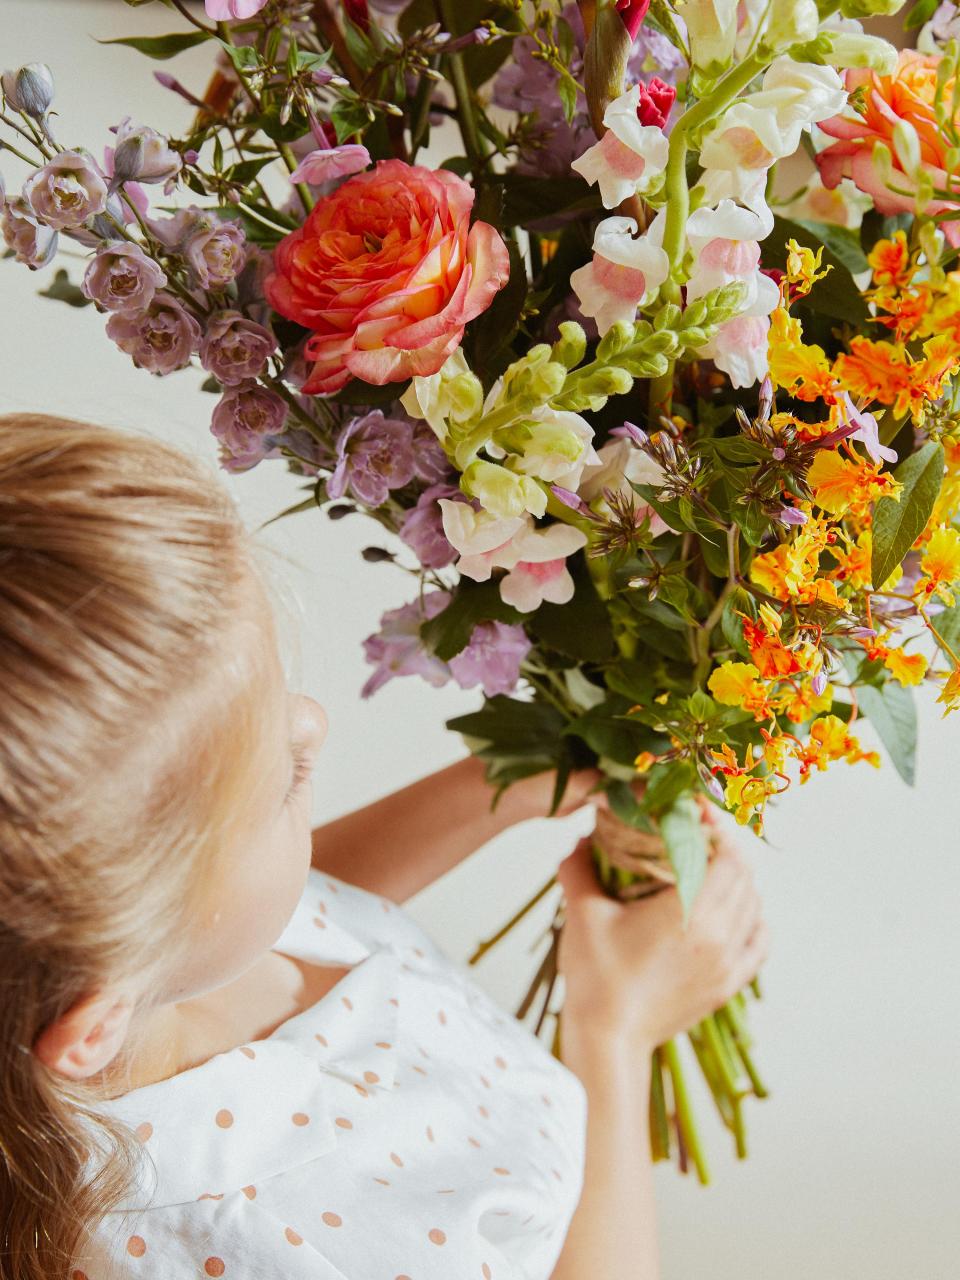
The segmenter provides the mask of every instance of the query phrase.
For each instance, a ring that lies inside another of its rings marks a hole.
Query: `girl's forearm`
[[[587,1143],[584,1187],[552,1280],[659,1280],[660,1268],[648,1121],[651,1051],[590,1034],[590,1029],[564,1017],[561,1031],[563,1060],[583,1082],[588,1098]]]
[[[313,830],[313,867],[400,903],[434,882],[503,830],[523,820],[548,814],[554,778],[547,772],[518,782],[503,793],[494,813],[490,809],[493,793],[485,779],[483,761],[471,756],[370,804]],[[568,812],[584,800],[596,777],[593,773],[574,774],[562,812]]]

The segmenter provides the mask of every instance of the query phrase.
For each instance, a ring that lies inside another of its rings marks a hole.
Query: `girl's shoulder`
[[[359,887],[315,868],[311,868],[300,900],[282,935],[274,945],[274,950],[291,954],[301,954],[305,948],[310,957],[321,954],[328,963],[354,963],[375,951],[385,948],[420,951],[424,958],[445,962],[447,958],[438,946],[400,905],[381,895]]]

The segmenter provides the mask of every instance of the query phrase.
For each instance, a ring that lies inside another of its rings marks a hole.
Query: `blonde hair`
[[[138,435],[40,415],[0,416],[0,1266],[4,1280],[67,1280],[85,1236],[124,1195],[137,1174],[141,1153],[129,1130],[97,1112],[97,1085],[63,1079],[29,1052],[39,1033],[77,1001],[114,981],[137,975],[144,993],[156,989],[189,903],[257,781],[258,682],[248,666],[235,660],[233,631],[252,561],[246,535],[233,502],[211,472],[170,447]]]

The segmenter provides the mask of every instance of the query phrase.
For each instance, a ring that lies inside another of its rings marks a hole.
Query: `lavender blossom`
[[[0,211],[0,226],[5,244],[14,252],[17,261],[34,270],[47,264],[56,253],[59,239],[57,231],[38,222],[24,197],[15,197],[4,202]]]
[[[468,689],[480,684],[486,697],[511,693],[519,681],[520,665],[532,646],[522,626],[493,622],[482,622],[474,628],[467,647],[449,661],[449,668],[454,678],[461,688]]]
[[[35,216],[43,223],[58,230],[64,230],[80,226],[90,218],[103,212],[107,206],[107,185],[91,158],[76,151],[63,151],[29,177],[23,187],[23,195],[30,205]]]
[[[450,603],[450,592],[435,590],[400,608],[386,611],[380,618],[380,631],[363,641],[365,660],[377,668],[361,689],[361,697],[367,698],[384,686],[391,678],[418,674],[436,688],[448,683],[451,674],[448,665],[428,652],[422,642],[419,631],[424,622],[434,617]]]
[[[190,227],[181,244],[181,252],[201,287],[208,289],[220,289],[232,282],[243,268],[247,252],[246,240],[242,229],[236,221],[218,219],[204,212]]]
[[[370,154],[365,146],[357,144],[344,144],[339,146],[325,147],[310,151],[300,162],[297,167],[290,175],[290,182],[295,183],[303,182],[312,185],[319,186],[338,178],[347,177],[360,172],[367,168],[371,162]]]
[[[110,241],[101,247],[87,268],[81,286],[82,292],[103,310],[127,314],[139,313],[149,307],[157,291],[166,285],[167,277],[159,266],[145,254],[139,245],[123,241]]]
[[[222,444],[220,459],[224,469],[233,472],[246,471],[265,458],[282,455],[275,437],[283,430],[288,410],[283,400],[275,392],[253,380],[248,380],[226,390],[212,413],[211,432]]]
[[[412,437],[415,471],[418,478],[429,484],[433,484],[449,480],[453,474],[451,465],[435,433],[426,421],[421,419],[413,424]]]
[[[115,313],[107,320],[106,333],[119,347],[130,355],[137,366],[159,375],[166,375],[188,364],[201,339],[201,329],[197,322],[173,296],[162,292],[156,294],[148,309],[134,316]]]
[[[390,490],[402,487],[413,479],[416,472],[416,462],[414,454],[412,424],[407,420],[388,418],[379,409],[353,419],[342,429],[337,442],[338,462],[326,488],[331,498],[342,498],[349,487],[355,497],[368,506],[375,507],[386,501]]]
[[[246,318],[239,311],[225,310],[210,316],[200,349],[200,360],[202,367],[212,374],[223,384],[229,386],[241,383],[245,380],[258,377],[264,370],[268,358],[276,347],[275,338],[266,328]]]
[[[113,174],[111,185],[113,189],[128,181],[137,181],[143,183],[167,183],[179,174],[181,166],[181,156],[168,145],[167,139],[151,128],[134,124],[131,117],[126,116],[115,129],[116,139],[113,161]]]
[[[459,554],[446,537],[443,530],[442,511],[439,505],[439,499],[455,500],[465,498],[460,489],[453,485],[443,483],[430,486],[419,497],[416,506],[407,514],[399,531],[399,537],[414,551],[423,568],[438,569],[453,563]]]

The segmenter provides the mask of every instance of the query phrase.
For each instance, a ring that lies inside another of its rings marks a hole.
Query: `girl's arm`
[[[587,1092],[588,1110],[584,1188],[551,1280],[659,1280],[660,1273],[655,1201],[650,1154],[648,1107],[652,1050],[631,1044],[625,1037],[602,1033],[574,1019],[565,1009],[562,1025],[563,1062],[579,1077]]]
[[[547,816],[555,775],[546,772],[518,782],[504,792],[494,813],[490,809],[493,791],[484,778],[484,763],[472,755],[373,803],[314,829],[312,866],[400,904],[440,878],[501,831],[528,818]],[[589,769],[572,775],[559,815],[569,813],[583,804],[599,775]]]

